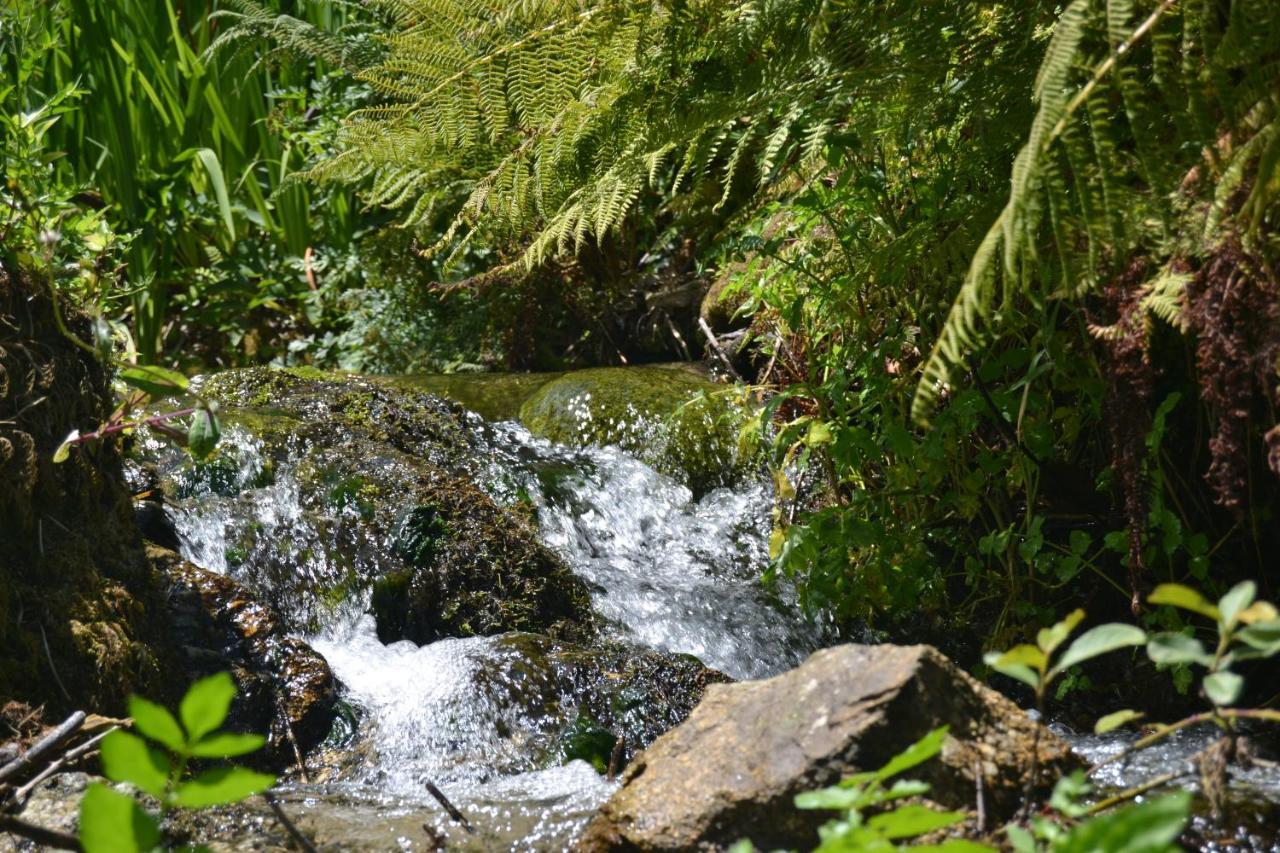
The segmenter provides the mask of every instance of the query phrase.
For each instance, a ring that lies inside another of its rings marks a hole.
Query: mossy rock
[[[531,432],[549,440],[573,446],[617,446],[684,484],[698,496],[717,487],[732,485],[746,466],[736,450],[744,413],[729,399],[729,387],[711,382],[692,369],[680,366],[659,367],[598,368],[570,373],[541,386],[521,407],[520,419]]]
[[[220,403],[227,436],[213,460],[197,464],[174,450],[156,465],[173,502],[221,501],[229,507],[224,535],[227,570],[266,604],[276,607],[294,630],[315,631],[329,612],[368,595],[384,643],[405,639],[421,644],[442,638],[489,635],[518,629],[574,638],[594,634],[596,620],[585,584],[540,539],[526,516],[498,505],[475,482],[479,460],[463,408],[419,389],[380,379],[305,369],[254,368],[223,372],[202,381],[199,391]]]
[[[389,380],[398,387],[429,392],[459,403],[490,421],[516,420],[525,401],[544,385],[564,375],[563,373],[458,373],[400,377]]]

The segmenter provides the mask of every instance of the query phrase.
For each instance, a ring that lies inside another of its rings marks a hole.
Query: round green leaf
[[[131,783],[140,790],[159,798],[163,798],[168,780],[169,766],[168,759],[160,750],[149,746],[142,739],[128,733],[118,730],[106,735],[101,744],[101,758],[106,775],[114,781]]]
[[[79,817],[79,839],[85,853],[148,853],[159,845],[161,840],[159,828],[155,820],[130,797],[115,791],[102,784],[90,784],[81,802]]]
[[[1221,623],[1229,630],[1234,627],[1239,614],[1253,603],[1256,596],[1256,585],[1253,581],[1247,580],[1239,583],[1221,597],[1218,605]]]
[[[136,695],[129,698],[128,705],[129,713],[133,720],[136,729],[145,736],[167,747],[174,752],[179,752],[185,747],[185,738],[181,729],[171,713],[166,708]]]
[[[1173,632],[1162,632],[1151,637],[1147,645],[1147,654],[1154,663],[1164,665],[1186,664],[1195,663],[1206,667],[1212,664],[1213,659],[1207,653],[1199,640],[1181,633]]]
[[[205,408],[200,408],[194,412],[187,436],[188,448],[194,457],[203,459],[212,453],[220,439],[220,425],[216,416],[213,412]]]
[[[232,700],[236,694],[236,687],[229,673],[222,672],[197,681],[189,688],[180,705],[180,716],[191,742],[199,740],[219,727],[226,718]]]
[[[1206,695],[1217,707],[1228,706],[1237,700],[1244,686],[1244,681],[1243,677],[1235,673],[1225,670],[1207,675],[1202,683]]]
[[[1084,661],[1121,648],[1143,645],[1147,640],[1145,632],[1136,626],[1120,623],[1110,623],[1094,627],[1077,638],[1067,649],[1051,673],[1054,675]]]

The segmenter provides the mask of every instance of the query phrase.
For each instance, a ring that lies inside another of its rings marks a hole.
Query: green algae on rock
[[[599,368],[572,372],[544,384],[521,406],[520,419],[534,435],[571,446],[616,445],[684,484],[697,495],[733,483],[746,464],[738,456],[738,434],[743,414],[728,398],[729,387],[714,383],[686,366],[655,366],[651,367]]]

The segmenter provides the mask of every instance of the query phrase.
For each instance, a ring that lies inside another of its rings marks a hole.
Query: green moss
[[[455,401],[491,421],[516,420],[525,401],[547,383],[561,377],[564,373],[464,373],[415,376],[391,380],[399,387],[427,391]]]
[[[685,484],[697,494],[734,482],[744,464],[737,456],[737,437],[744,415],[729,401],[726,386],[714,384],[691,370],[678,367],[637,367],[629,368],[603,368],[573,372],[543,385],[521,406],[521,420],[530,431],[549,440],[577,446],[615,444]]]
[[[585,715],[579,715],[560,733],[554,753],[557,763],[563,764],[573,760],[584,760],[600,774],[607,774],[617,736]]]

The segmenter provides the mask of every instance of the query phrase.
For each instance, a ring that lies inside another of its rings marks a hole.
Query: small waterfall
[[[435,809],[423,790],[427,781],[438,785],[491,835],[474,840],[477,848],[560,849],[572,839],[615,786],[584,761],[556,761],[554,738],[577,718],[580,698],[551,675],[556,664],[529,660],[527,646],[498,637],[441,640],[420,648],[406,641],[385,645],[378,640],[362,579],[376,576],[391,546],[362,523],[361,507],[338,484],[318,483],[303,467],[302,447],[268,455],[250,431],[231,425],[215,460],[193,466],[175,449],[144,439],[140,451],[178,485],[169,506],[187,560],[236,578],[270,603],[328,660],[360,722],[359,752],[335,781],[312,791],[339,812],[336,794],[374,809]],[[771,493],[765,481],[714,490],[696,500],[687,488],[616,447],[575,449],[537,439],[515,422],[488,423],[472,413],[466,419],[475,456],[464,464],[497,502],[530,508],[542,537],[592,589],[594,604],[612,636],[658,650],[690,654],[735,678],[765,677],[794,665],[820,644],[820,631],[797,616],[788,588],[765,589],[758,578],[766,563]],[[369,476],[377,479],[380,461],[370,460]]]

